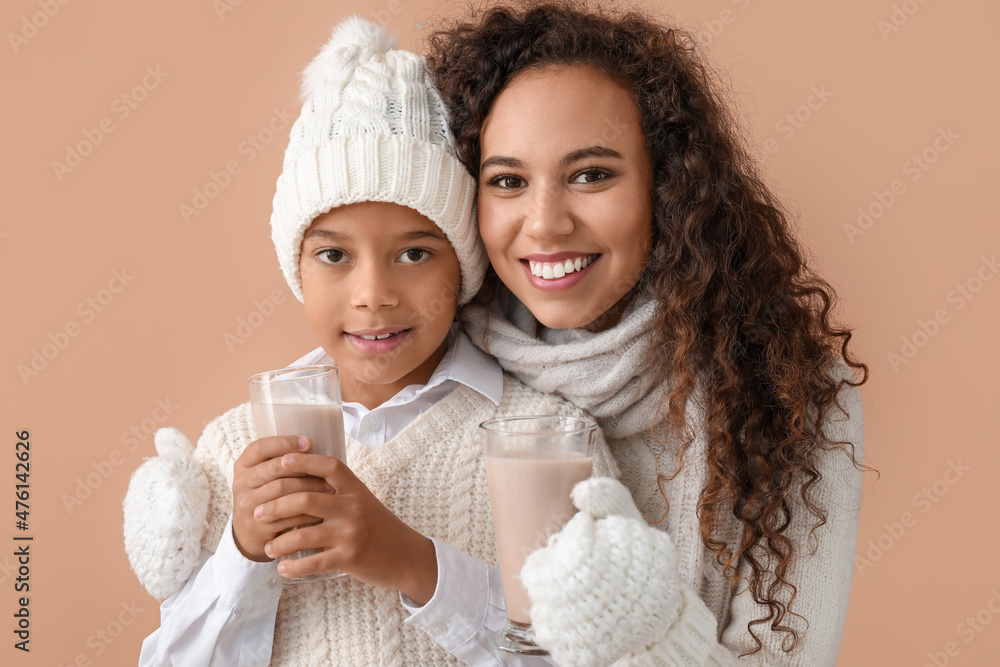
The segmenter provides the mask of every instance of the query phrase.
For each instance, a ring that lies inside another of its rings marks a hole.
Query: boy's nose
[[[357,271],[353,282],[351,303],[353,307],[363,309],[376,310],[393,307],[399,304],[399,297],[391,276],[386,276],[387,272],[379,267],[369,264],[368,268],[360,267]]]

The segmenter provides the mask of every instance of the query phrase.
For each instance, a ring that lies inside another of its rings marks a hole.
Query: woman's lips
[[[353,332],[344,332],[345,336],[352,347],[363,354],[380,354],[389,352],[400,346],[413,329],[361,330]]]
[[[600,254],[572,254],[562,253],[558,255],[546,256],[535,255],[525,258],[528,262],[530,271],[534,276],[543,278],[547,280],[558,279],[566,275],[580,271],[591,263]]]
[[[557,291],[570,288],[578,283],[592,270],[593,265],[601,259],[602,255],[598,254],[584,255],[576,253],[562,253],[554,255],[533,255],[521,260],[529,281],[534,287],[544,291]],[[567,271],[566,263],[570,263],[572,271]]]

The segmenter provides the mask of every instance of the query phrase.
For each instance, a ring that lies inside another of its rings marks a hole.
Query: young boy
[[[475,184],[454,156],[444,107],[416,54],[391,49],[391,36],[358,18],[345,21],[305,72],[303,110],[293,127],[274,201],[272,236],[286,280],[304,307],[320,346],[290,366],[336,362],[340,370],[349,461],[308,454],[309,441],[293,436],[256,438],[249,403],[232,409],[208,425],[192,457],[178,431],[157,433],[158,458],[147,460],[133,477],[125,503],[126,547],[134,570],[150,592],[162,598],[161,625],[143,644],[139,665],[368,665],[543,664],[542,659],[508,656],[491,647],[488,636],[505,621],[477,424],[488,419],[521,414],[583,414],[560,398],[536,393],[503,374],[497,363],[479,351],[453,323],[456,309],[478,291],[487,265],[471,214]],[[281,578],[333,571],[347,572],[349,577],[283,588]],[[603,440],[595,458],[594,475],[616,474]],[[324,548],[321,554],[277,564],[273,559],[306,548]]]

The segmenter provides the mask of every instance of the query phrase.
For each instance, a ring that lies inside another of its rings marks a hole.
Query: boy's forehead
[[[332,238],[337,237],[344,238],[375,234],[381,237],[398,239],[417,238],[435,238],[447,241],[446,235],[434,222],[414,209],[390,202],[360,202],[334,208],[314,219],[304,235],[304,240],[314,236]]]

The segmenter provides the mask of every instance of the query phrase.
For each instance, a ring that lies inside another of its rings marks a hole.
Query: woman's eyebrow
[[[623,160],[623,155],[616,150],[605,146],[595,145],[570,152],[560,159],[559,166],[565,166],[578,161],[590,158],[607,158]],[[517,158],[501,155],[492,155],[483,162],[479,170],[484,170],[489,167],[494,166],[509,168],[525,168],[524,162]]]
[[[573,151],[564,156],[560,161],[560,165],[563,166],[588,158],[605,158],[624,159],[621,153],[611,148],[604,146],[597,145]]]

